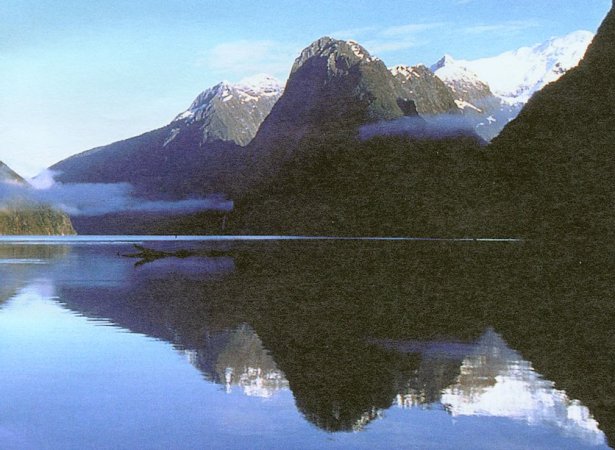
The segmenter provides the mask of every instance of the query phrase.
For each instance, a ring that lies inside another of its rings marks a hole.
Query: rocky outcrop
[[[255,136],[262,122],[267,116],[282,93],[282,87],[278,81],[271,76],[261,75],[243,81],[238,84],[223,82],[203,92],[194,100],[189,109],[178,115],[172,124],[174,125],[164,145],[166,146],[181,133],[184,128],[197,127],[202,131],[202,137],[201,144],[216,141],[222,141],[233,142],[241,146],[247,145]]]
[[[459,114],[459,109],[455,102],[455,98],[450,88],[429,69],[423,65],[411,66],[397,65],[391,69],[391,74],[399,81],[401,89],[400,97],[404,97],[414,101],[418,114],[427,116],[442,114]]]

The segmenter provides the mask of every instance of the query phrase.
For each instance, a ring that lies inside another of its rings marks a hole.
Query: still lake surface
[[[118,237],[106,238],[0,240],[0,449],[129,449],[276,448],[603,449],[613,442],[615,418],[612,256],[607,252],[548,247],[519,242],[230,239]],[[191,249],[195,256],[144,261],[120,256],[134,251],[133,242],[160,250]]]

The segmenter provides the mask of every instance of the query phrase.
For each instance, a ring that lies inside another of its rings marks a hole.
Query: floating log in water
[[[193,256],[206,257],[213,257],[228,256],[227,252],[216,250],[212,250],[199,252],[183,249],[178,250],[174,252],[168,252],[147,248],[141,245],[133,244],[138,253],[123,254],[119,256],[131,258],[137,258],[141,260],[136,263],[139,265],[159,259],[168,257],[185,258]]]
[[[122,257],[137,258],[149,262],[158,259],[169,257],[173,257],[184,258],[196,255],[196,252],[191,251],[187,250],[180,250],[173,252],[168,252],[151,249],[145,247],[137,244],[132,244],[139,253],[124,254],[120,256],[124,256]]]

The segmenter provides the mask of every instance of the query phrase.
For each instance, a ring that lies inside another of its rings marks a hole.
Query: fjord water
[[[615,417],[612,259],[608,252],[516,242],[359,241],[313,240],[161,240],[143,244],[161,250],[191,249],[197,253],[191,257],[140,261],[120,256],[134,251],[129,238],[0,243],[0,447],[9,449],[136,448],[511,448],[556,449],[606,448],[613,441]]]

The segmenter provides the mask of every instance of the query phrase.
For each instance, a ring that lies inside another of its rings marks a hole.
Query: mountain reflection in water
[[[396,397],[396,402],[399,407],[443,408],[454,416],[481,416],[502,417],[522,421],[532,426],[547,426],[559,429],[565,434],[594,445],[604,444],[605,437],[587,408],[577,400],[571,400],[565,392],[554,388],[554,383],[543,379],[533,368],[529,361],[525,361],[519,353],[509,348],[500,335],[489,328],[475,343],[461,345],[457,343],[411,343],[382,343],[389,348],[397,348],[404,353],[410,347],[420,348],[422,360],[416,376],[408,383],[408,387]],[[448,379],[436,375],[449,373]]]
[[[43,259],[47,264],[0,264],[3,281],[0,304],[37,278],[49,280],[61,305],[83,316],[108,321],[124,329],[171,343],[207,380],[219,384],[226,392],[266,398],[291,390],[297,408],[311,423],[329,432],[371,429],[398,408],[440,410],[461,420],[465,417],[506,418],[535,427],[547,428],[589,447],[614,439],[615,405],[612,281],[613,261],[606,249],[584,247],[553,247],[514,243],[394,242],[299,242],[225,243],[233,256],[160,260],[134,268],[134,261],[116,256],[129,247],[109,246],[31,246],[26,250],[0,245],[0,258]]]

